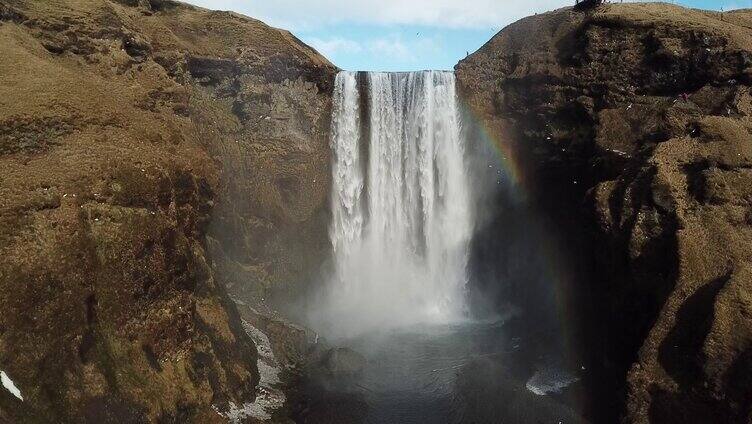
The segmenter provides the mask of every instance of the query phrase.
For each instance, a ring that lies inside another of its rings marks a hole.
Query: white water
[[[571,384],[579,380],[579,377],[562,367],[559,367],[553,364],[545,364],[537,370],[533,376],[526,382],[526,388],[533,393],[537,395],[542,396],[552,393],[557,393]]]
[[[334,274],[328,287],[326,324],[339,335],[350,335],[369,330],[399,327],[422,323],[444,323],[460,319],[464,312],[464,291],[467,280],[468,247],[472,225],[467,174],[456,99],[454,75],[449,72],[424,71],[412,73],[374,73],[362,74],[366,84],[358,84],[358,74],[342,71],[336,78],[332,124],[333,176],[331,239],[334,250]],[[367,87],[367,92],[359,92],[359,87]],[[361,122],[361,116],[367,116],[367,122]]]

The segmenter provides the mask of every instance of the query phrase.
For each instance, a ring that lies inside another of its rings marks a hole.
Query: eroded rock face
[[[527,18],[503,30],[487,44],[457,66],[457,77],[468,104],[499,144],[503,142],[522,170],[522,184],[541,214],[556,224],[558,236],[584,260],[568,288],[579,313],[574,319],[594,356],[602,355],[603,372],[626,384],[624,393],[617,383],[608,389],[627,403],[621,412],[627,422],[746,422],[751,418],[752,334],[750,311],[752,244],[752,139],[750,129],[752,70],[752,14],[743,11],[721,14],[663,5],[605,5],[585,14],[567,9]]]
[[[258,378],[257,353],[222,285],[244,282],[262,292],[279,281],[293,281],[320,252],[308,247],[326,243],[325,228],[316,224],[324,210],[328,173],[327,124],[333,66],[289,34],[236,14],[211,12],[166,0],[0,0],[0,318],[0,369],[8,374],[23,395],[22,401],[0,388],[0,422],[224,422],[227,404],[252,402]]]

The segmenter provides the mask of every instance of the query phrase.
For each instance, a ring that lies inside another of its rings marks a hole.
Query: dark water
[[[567,368],[554,350],[542,353],[538,347],[541,341],[511,336],[503,322],[478,322],[450,325],[417,327],[383,334],[370,334],[354,339],[333,341],[332,345],[345,346],[362,354],[366,360],[362,372],[354,375],[317,377],[308,383],[307,388],[308,402],[297,418],[297,422],[316,423],[561,423],[584,422],[570,405],[575,403],[565,392],[576,390],[578,374]],[[535,394],[532,389],[540,392],[553,387],[560,388],[564,393]]]

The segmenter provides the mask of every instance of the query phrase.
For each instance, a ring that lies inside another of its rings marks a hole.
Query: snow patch
[[[233,402],[228,403],[228,411],[223,413],[214,408],[219,414],[225,417],[232,423],[240,423],[245,419],[250,417],[262,421],[270,420],[274,411],[282,408],[286,400],[284,393],[276,386],[281,383],[280,374],[280,369],[275,358],[268,336],[246,321],[242,320],[242,327],[255,343],[259,356],[257,364],[260,378],[256,399],[252,402],[248,402],[238,405]]]
[[[246,321],[242,319],[242,324],[243,328],[247,334],[251,337],[256,345],[258,352],[260,357],[266,359],[273,359],[274,357],[273,351],[268,336],[256,328]]]
[[[20,391],[12,380],[5,371],[0,371],[0,380],[2,383],[3,387],[16,397],[22,401],[24,400]]]
[[[259,370],[261,385],[265,382],[271,384],[278,384],[282,382],[279,376],[280,369],[269,364],[264,363],[261,359],[258,362],[258,370]]]

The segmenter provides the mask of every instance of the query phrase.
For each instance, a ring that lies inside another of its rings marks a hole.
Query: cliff
[[[457,77],[469,109],[520,168],[520,182],[536,211],[552,225],[562,251],[574,252],[573,276],[566,285],[570,316],[559,317],[572,323],[605,382],[593,388],[593,397],[605,401],[597,418],[638,423],[747,422],[752,416],[752,328],[751,324],[752,258],[752,145],[750,135],[752,107],[752,12],[712,13],[662,4],[613,4],[582,12],[566,9],[527,18],[508,27],[456,67]],[[525,303],[521,294],[507,293]]]
[[[22,400],[0,389],[0,422],[225,422],[229,406],[252,402],[258,378],[256,350],[224,288],[228,286],[235,296],[260,297],[283,282],[299,279],[325,254],[326,227],[322,222],[329,179],[327,137],[333,65],[288,33],[236,14],[209,11],[166,0],[1,0],[0,9],[0,225],[0,368],[20,389]],[[240,287],[255,287],[249,294]]]

